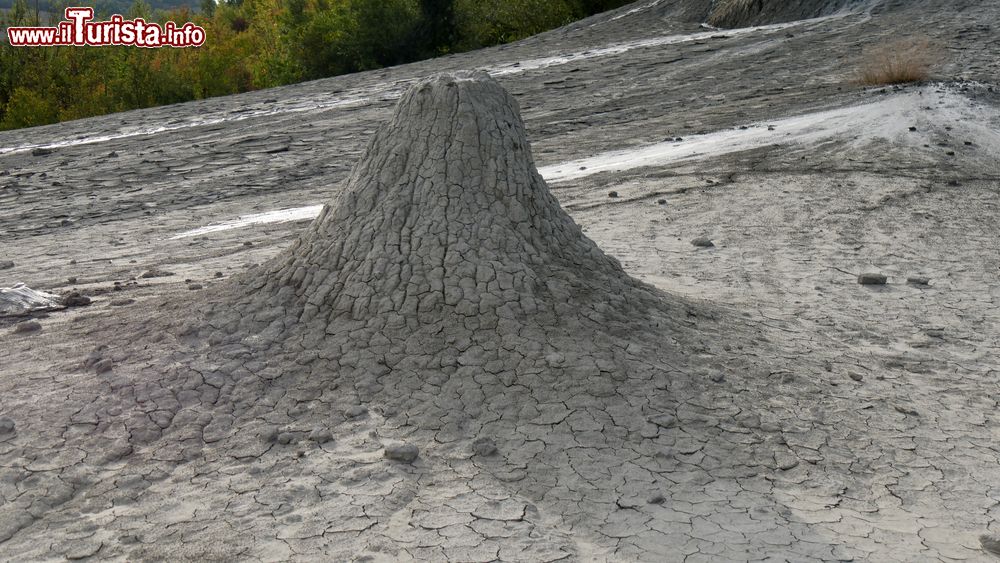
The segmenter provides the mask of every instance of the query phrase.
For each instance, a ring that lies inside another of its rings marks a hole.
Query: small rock
[[[368,411],[366,407],[360,405],[356,405],[346,410],[344,414],[347,419],[351,419],[360,417],[368,413]]]
[[[861,273],[858,278],[858,283],[864,285],[884,285],[887,281],[887,276],[879,273]]]
[[[106,155],[110,158],[114,158],[119,156],[117,152],[116,151],[112,151]]]
[[[110,306],[126,306],[135,303],[135,299],[126,298],[124,299],[114,299],[110,301]]]
[[[474,440],[471,447],[474,455],[485,456],[491,456],[496,454],[498,450],[494,440],[488,437],[481,437]]]
[[[907,407],[899,405],[895,405],[894,408],[896,411],[909,416],[919,416],[919,412],[914,409]]]
[[[0,270],[4,270],[13,268],[15,266],[14,262],[7,260],[2,260],[4,261],[0,261]]]
[[[772,125],[769,125],[768,127],[768,131],[774,131],[775,129],[776,128]]]
[[[617,198],[619,197],[619,193],[616,191],[611,191],[608,193],[608,197],[611,198]]]
[[[691,241],[691,244],[697,247],[708,248],[715,246],[713,242],[709,238],[705,237],[699,237]]]
[[[929,285],[930,279],[926,277],[916,276],[912,276],[907,278],[907,283],[914,285]]]
[[[333,440],[332,433],[328,430],[324,428],[317,427],[312,430],[308,436],[308,439],[319,444],[327,443]]]
[[[31,154],[34,156],[43,156],[48,155],[53,153],[53,149],[39,147],[32,150]]]
[[[15,422],[12,418],[8,417],[0,417],[0,435],[8,434],[14,431],[15,427]]]
[[[917,131],[917,127],[913,126],[910,126],[909,129],[910,132],[914,132]]]
[[[659,505],[664,503],[666,499],[662,494],[656,494],[652,496],[647,500],[647,504]]]
[[[419,454],[419,450],[416,446],[409,444],[391,446],[385,447],[385,452],[384,454],[386,458],[394,461],[398,461],[406,463],[411,463],[416,460]]]
[[[244,246],[249,247],[253,246],[253,243],[250,241],[245,241],[243,244]]]
[[[113,364],[112,360],[108,359],[102,359],[94,363],[94,369],[97,374],[101,374],[109,372],[113,370]]]
[[[140,278],[147,279],[155,278],[172,276],[174,273],[156,268],[154,268],[147,271],[140,275]]]
[[[943,338],[945,335],[945,331],[942,329],[929,329],[924,332],[927,336],[935,338]]]
[[[863,376],[861,374],[854,372],[849,372],[848,375],[851,379],[857,382],[861,382],[863,380]]]
[[[221,278],[225,275],[221,272],[215,272],[215,274],[214,274],[216,278]]]
[[[91,304],[91,299],[77,292],[71,292],[62,298],[63,305],[67,307],[74,307],[87,306]]]
[[[660,199],[656,202],[660,205],[665,205],[667,202],[667,200],[665,199]]]
[[[42,325],[38,321],[32,320],[21,322],[15,325],[13,332],[16,334],[30,333],[39,331],[42,329]]]
[[[191,290],[200,290],[204,287],[200,284],[196,283],[193,283],[188,285],[188,289]]]
[[[950,180],[947,185],[950,186],[955,187],[960,186],[960,183],[956,180]]]
[[[294,434],[286,432],[282,432],[277,435],[276,440],[277,443],[285,445],[292,443],[294,440]]]
[[[964,141],[964,145],[967,146],[972,146],[973,144],[973,142],[971,141]]]
[[[78,278],[76,277],[69,277],[66,281],[70,284],[76,284],[78,280]]]
[[[954,156],[956,153],[953,151],[947,151],[945,154],[949,156]]]
[[[715,383],[722,383],[725,379],[723,374],[719,373],[715,373],[710,376],[710,380]]]

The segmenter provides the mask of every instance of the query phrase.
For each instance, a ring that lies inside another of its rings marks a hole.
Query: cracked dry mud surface
[[[0,134],[2,247],[0,285],[85,293],[93,304],[40,316],[41,331],[17,333],[9,320],[0,323],[0,557],[15,560],[665,560],[996,560],[979,536],[1000,534],[1000,475],[997,428],[1000,123],[995,6],[971,2],[874,2],[834,17],[756,29],[703,31],[707,2],[643,2],[507,47],[268,91]],[[902,32],[931,34],[948,51],[940,82],[883,92],[855,87],[847,80],[862,46]],[[245,214],[329,203],[319,220],[256,225],[175,239],[181,233]],[[430,73],[485,68],[511,96],[480,74],[437,79],[399,96]],[[888,275],[885,286],[858,285],[865,271]],[[59,145],[49,154],[32,155],[30,145]],[[621,151],[648,155],[626,166]]]

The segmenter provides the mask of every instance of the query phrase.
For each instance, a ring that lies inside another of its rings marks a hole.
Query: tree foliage
[[[448,53],[514,41],[623,4],[628,0],[221,0],[202,0],[198,14],[184,8],[158,12],[143,0],[134,0],[126,16],[161,22],[195,22],[206,30],[207,42],[199,48],[69,47],[23,48],[0,43],[0,129],[11,129],[277,86],[304,80],[384,67]],[[11,8],[0,12],[0,32],[10,25],[35,25],[35,11],[26,0],[11,0]],[[47,0],[54,14],[43,25],[52,25],[61,18],[61,10],[68,0]],[[107,7],[119,4],[96,1],[98,20],[110,15]]]

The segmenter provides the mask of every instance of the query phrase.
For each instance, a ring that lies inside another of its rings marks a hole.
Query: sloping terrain
[[[693,0],[646,0],[513,45],[278,89],[0,134],[0,263],[0,285],[85,293],[93,304],[38,316],[41,331],[15,331],[13,319],[0,319],[0,555],[5,559],[387,560],[989,560],[1000,547],[998,413],[1000,121],[998,5],[938,0],[768,4],[717,30],[698,26],[719,5]],[[936,82],[902,88],[862,89],[851,82],[865,46],[915,33],[929,36],[943,52]],[[411,87],[433,73],[486,69],[513,97],[486,86],[468,111],[477,131],[508,123],[495,144],[446,127],[451,120]],[[540,307],[511,312],[488,296],[506,295],[500,272],[513,269],[544,284],[509,289]],[[513,202],[562,226],[524,231]],[[460,289],[416,304],[399,281],[405,271],[419,296],[435,294],[435,282]],[[488,178],[526,177],[532,188],[509,191]],[[444,159],[451,142],[460,138],[482,149]],[[886,285],[859,285],[862,272],[887,275]],[[436,273],[434,258],[450,254],[463,258]],[[501,174],[492,163],[495,154],[512,154]],[[459,202],[458,213],[441,212],[442,199]],[[423,243],[404,251],[407,231]]]

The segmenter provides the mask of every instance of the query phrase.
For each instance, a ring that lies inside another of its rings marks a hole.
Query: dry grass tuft
[[[919,82],[929,78],[933,69],[941,60],[940,51],[927,37],[911,37],[897,40],[869,47],[864,50],[856,81],[862,85],[873,86]]]

